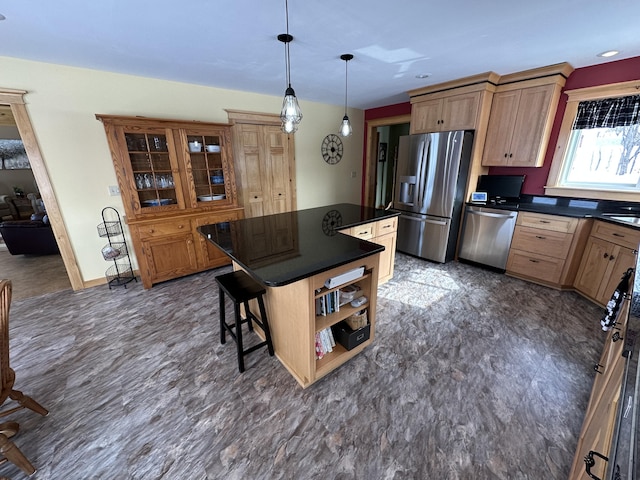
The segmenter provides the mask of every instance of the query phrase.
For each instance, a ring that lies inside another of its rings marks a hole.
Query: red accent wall
[[[410,102],[406,102],[397,104],[386,106],[365,110],[365,122],[376,119],[411,114],[411,106]]]
[[[576,69],[569,77],[563,90],[569,90],[612,83],[622,82],[640,79],[640,56],[628,59],[609,62]],[[494,167],[489,168],[489,174],[526,175],[522,193],[534,195],[543,195],[545,186],[556,146],[558,136],[568,97],[562,93],[559,103],[551,133],[550,139],[543,166],[538,168]],[[364,152],[366,152],[367,136],[366,122],[370,120],[406,114],[411,112],[411,102],[407,102],[373,109],[365,110],[365,125]],[[365,159],[363,154],[363,173],[366,169]],[[362,190],[364,196],[364,173],[363,180]]]

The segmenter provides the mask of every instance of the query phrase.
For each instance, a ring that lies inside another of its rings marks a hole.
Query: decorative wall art
[[[386,143],[379,143],[378,157],[378,161],[381,162],[385,162],[387,157],[387,148],[388,144]]]
[[[0,169],[5,169],[9,170],[14,169],[31,169],[30,164],[22,141],[13,139],[0,139]]]

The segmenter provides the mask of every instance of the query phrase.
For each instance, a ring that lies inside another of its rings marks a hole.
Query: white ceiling
[[[363,109],[408,101],[407,90],[489,71],[505,74],[566,61],[576,68],[640,55],[640,0],[539,0],[524,2],[509,0],[384,1],[380,0],[289,0],[289,32],[295,37],[291,45],[291,81],[299,99],[340,105],[344,103],[345,62],[338,58],[345,52],[356,56],[349,64],[349,106]],[[281,96],[285,88],[284,45],[275,38],[285,31],[285,0],[76,0],[2,0],[0,12],[7,19],[0,22],[0,55]],[[608,60],[595,55],[609,49],[620,50],[621,54]],[[431,75],[426,79],[415,78],[424,72]]]

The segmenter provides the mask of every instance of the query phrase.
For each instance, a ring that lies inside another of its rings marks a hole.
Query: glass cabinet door
[[[197,206],[206,206],[208,202],[214,202],[211,204],[228,203],[226,184],[228,179],[226,174],[227,170],[224,160],[224,139],[222,135],[217,135],[213,132],[206,133],[187,131],[187,143],[191,166],[191,173],[197,201]]]
[[[167,135],[165,129],[158,129],[154,131],[147,131],[143,133],[135,132],[125,132],[124,134],[135,186],[141,210],[163,206],[177,205],[181,202],[179,192],[179,178],[174,177]]]

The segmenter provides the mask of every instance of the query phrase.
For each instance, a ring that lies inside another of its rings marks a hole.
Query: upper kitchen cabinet
[[[207,211],[236,205],[236,191],[231,148],[230,125],[103,115],[96,115],[103,122],[113,159],[126,214],[131,219],[176,214],[182,211],[195,209]]]
[[[488,113],[491,102],[491,95],[499,78],[497,74],[490,72],[454,81],[409,91],[412,106],[410,134],[458,130],[475,130],[482,118],[483,111]]]
[[[280,119],[278,115],[231,110],[227,110],[232,129],[234,141],[233,146],[238,185],[239,204],[244,207],[246,218],[288,212],[296,209],[295,153],[293,136],[282,132]]]
[[[539,167],[543,164],[548,142],[562,88],[573,69],[569,64],[563,63],[537,69],[517,73],[500,77],[499,83],[493,96],[482,160],[482,166]]]

